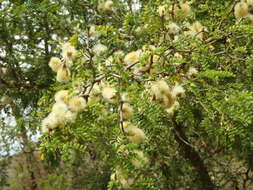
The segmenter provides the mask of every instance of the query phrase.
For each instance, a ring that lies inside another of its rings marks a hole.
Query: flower
[[[130,119],[131,118],[133,113],[133,109],[128,103],[124,103],[122,107],[122,116],[124,120]]]
[[[172,97],[171,90],[167,83],[163,80],[158,81],[154,82],[153,83],[150,89],[152,100],[158,101],[156,102],[167,108],[168,108],[172,106],[174,102],[174,98]]]
[[[131,161],[131,162],[135,167],[139,169],[143,167],[148,163],[148,159],[144,154],[143,152],[138,150],[134,150],[133,152],[135,155],[135,156]]]
[[[129,53],[125,56],[124,61],[127,65],[130,65],[135,63],[139,61],[141,53],[141,52],[139,49],[138,51],[134,51]]]
[[[76,96],[72,98],[71,98],[68,104],[70,110],[74,112],[79,112],[83,110],[86,106],[86,102],[84,98]]]
[[[185,89],[180,85],[176,84],[173,88],[171,93],[173,98],[175,98],[180,95],[184,95],[185,91]]]
[[[89,33],[89,35],[95,37],[99,37],[100,35],[100,33],[96,30],[96,26],[95,25],[91,25],[93,26],[90,26]]]
[[[105,100],[110,103],[115,103],[116,99],[116,93],[117,93],[116,89],[108,86],[108,87],[103,88],[102,91],[102,95]]]
[[[247,0],[247,4],[249,7],[253,7],[253,0]]]
[[[123,125],[124,131],[129,134],[131,135],[128,138],[132,143],[139,144],[145,140],[146,138],[145,133],[141,129],[136,127],[132,125],[127,122],[124,122]]]
[[[107,46],[104,45],[100,43],[98,44],[96,44],[93,48],[93,52],[98,56],[99,56],[108,50]]]
[[[179,102],[177,101],[175,101],[173,105],[169,108],[168,107],[165,111],[169,114],[167,115],[172,116],[174,114],[175,110],[177,110],[180,106]]]
[[[234,14],[237,19],[243,18],[247,16],[248,14],[248,4],[244,2],[240,2],[236,4],[234,8]]]
[[[66,104],[62,102],[57,102],[53,105],[52,110],[51,116],[52,115],[59,119],[59,120],[64,119],[62,118],[66,115],[65,114],[68,110],[68,108]]]
[[[174,12],[175,16],[181,18],[185,18],[191,14],[191,9],[189,5],[189,2],[185,2],[187,3],[180,4],[179,6],[175,7]]]
[[[55,101],[58,102],[66,102],[66,101],[68,97],[68,90],[62,90],[58,91],[55,95]]]
[[[179,32],[180,28],[177,24],[173,23],[172,23],[168,25],[167,24],[166,29],[167,29],[169,34],[175,34]]]
[[[183,56],[177,52],[177,53],[174,54],[174,58],[179,59],[183,59]],[[177,62],[173,63],[173,65],[177,66],[183,64],[180,62]]]
[[[75,122],[77,115],[77,113],[75,112],[67,111],[64,117],[66,122],[73,123]]]
[[[111,10],[113,5],[113,1],[109,0],[107,0],[104,4],[104,10]]]
[[[52,70],[56,72],[60,69],[62,64],[60,59],[57,57],[52,57],[50,60],[49,65]]]
[[[92,98],[96,98],[101,94],[101,90],[99,85],[97,84],[99,83],[95,83],[93,86],[93,87],[90,93],[90,97]]]
[[[159,81],[158,82],[157,80],[156,85],[162,94],[170,93],[170,89],[166,81],[162,80]]]
[[[48,126],[44,124],[44,126],[42,123],[41,129],[42,133],[48,133],[49,131],[49,130]]]
[[[167,10],[165,9],[167,9],[166,5],[162,5],[158,6],[157,13],[158,11],[158,15],[161,17],[166,15],[165,14]]]
[[[114,1],[108,0],[104,2],[101,2],[98,6],[98,10],[101,11],[105,11],[103,12],[107,11],[111,11],[112,10],[113,2]]]
[[[105,65],[108,66],[112,65],[113,61],[114,61],[112,56],[108,57],[105,61]]]
[[[6,105],[11,103],[11,98],[5,95],[3,96],[2,97],[0,101],[3,105]]]
[[[141,34],[143,30],[143,27],[138,26],[134,31],[136,34]]]
[[[189,31],[184,32],[185,35],[188,35],[193,37],[197,37],[197,38],[202,40],[203,38],[203,32],[205,29],[206,28],[202,26],[200,22],[196,21],[196,22],[189,26],[188,25]]]
[[[70,80],[70,73],[69,69],[62,67],[57,71],[57,76],[56,78],[58,82],[66,83],[67,82]]]
[[[73,46],[68,42],[64,44],[63,43],[62,50],[62,57],[67,61],[71,61],[75,58],[77,53],[75,47]],[[68,66],[67,64],[66,66]]]
[[[46,117],[43,121],[42,119],[42,124],[41,128],[43,133],[49,132],[50,129],[54,129],[58,127],[60,123],[58,119],[54,116],[51,114],[49,114],[48,117]]]
[[[198,70],[195,68],[194,67],[190,67],[187,73],[187,76],[192,77],[190,76],[194,75],[198,73]]]

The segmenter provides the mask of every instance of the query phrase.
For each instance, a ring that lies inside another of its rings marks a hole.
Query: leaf
[[[201,72],[197,75],[200,77],[206,77],[208,78],[216,81],[217,80],[220,78],[235,77],[235,75],[233,73],[226,71],[209,70],[208,70],[207,71]]]

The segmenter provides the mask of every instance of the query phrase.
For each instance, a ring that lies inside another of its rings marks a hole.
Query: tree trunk
[[[183,126],[174,122],[175,123],[174,134],[175,139],[178,143],[181,151],[182,152],[185,159],[189,160],[190,163],[197,171],[198,172],[201,185],[201,190],[205,189],[206,190],[214,190],[216,189],[215,186],[211,180],[206,167],[205,167],[204,163],[199,154],[190,144],[187,138],[183,129]]]

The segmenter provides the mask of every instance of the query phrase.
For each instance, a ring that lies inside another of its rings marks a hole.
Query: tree
[[[231,0],[221,1],[151,1],[145,0],[131,1],[95,1],[42,1],[38,4],[29,2],[7,3],[14,12],[10,15],[30,14],[39,20],[24,22],[20,20],[20,28],[17,33],[28,31],[30,48],[25,50],[19,47],[14,51],[16,42],[11,38],[5,42],[7,51],[2,59],[8,74],[0,78],[3,89],[0,93],[10,96],[11,100],[4,105],[4,109],[14,115],[19,133],[13,135],[20,136],[24,145],[22,151],[33,151],[39,146],[39,157],[48,167],[47,175],[40,181],[44,189],[61,189],[63,186],[68,189],[208,189],[252,189],[252,123],[253,119],[252,74],[251,36],[253,31],[251,10],[253,6],[252,0],[237,2]],[[40,144],[33,142],[27,135],[38,131],[41,127],[42,135]],[[32,181],[30,189],[37,189],[39,183],[31,176],[35,170],[28,163],[28,168]],[[11,22],[14,26],[1,33],[15,36],[15,22]],[[25,66],[21,67],[21,55],[25,56]],[[37,157],[28,154],[28,161]],[[57,40],[53,40],[53,35],[57,35]],[[3,96],[2,102],[8,98]],[[44,40],[42,44],[38,39]]]

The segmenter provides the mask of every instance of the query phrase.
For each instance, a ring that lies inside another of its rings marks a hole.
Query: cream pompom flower
[[[116,98],[117,92],[115,88],[108,86],[106,88],[105,86],[102,90],[102,95],[105,100],[110,103],[114,103],[116,102]]]
[[[101,3],[98,5],[98,10],[101,11],[111,11],[113,6],[113,1],[109,0],[103,2],[99,2]]]
[[[143,152],[138,150],[134,150],[133,152],[135,155],[135,156],[131,161],[131,162],[135,167],[135,168],[139,169],[144,167],[149,161],[147,157],[145,156]]]
[[[191,77],[192,76],[198,73],[198,70],[194,67],[190,67],[187,73],[187,76]]]
[[[175,98],[181,95],[184,95],[185,94],[185,90],[181,85],[177,84],[172,88],[172,90],[171,95],[172,93],[173,98]]]
[[[248,8],[248,4],[244,2],[240,2],[236,4],[234,8],[234,14],[237,19],[243,18],[247,16],[248,14],[249,9]]]
[[[93,26],[90,26],[89,33],[90,36],[95,37],[99,37],[100,35],[100,33],[96,30],[96,26],[95,25],[91,25]]]
[[[141,53],[141,51],[139,50],[135,51],[134,51],[127,54],[124,59],[124,62],[128,65],[135,64],[133,63],[139,62],[140,57]]]
[[[113,5],[113,1],[109,0],[107,0],[106,2],[105,0],[104,6],[104,10],[111,10]]]
[[[207,29],[199,22],[197,21],[192,24],[193,25],[188,26],[189,30],[190,31],[185,31],[184,34],[190,36],[195,37],[201,40],[203,39],[203,32]]]
[[[150,91],[152,99],[153,100],[154,100],[161,105],[166,108],[170,108],[173,104],[174,103],[174,99],[171,93],[171,90],[167,83],[163,80],[161,80],[159,81],[153,82],[151,86]]]
[[[125,132],[129,134],[128,138],[132,143],[139,144],[145,140],[146,138],[145,133],[139,128],[134,126],[127,122],[124,122],[123,124],[123,128]]]
[[[98,98],[100,96],[101,92],[100,86],[96,83],[93,85],[93,87],[90,93],[90,98],[94,100]]]
[[[129,177],[125,174],[126,173],[121,170],[123,169],[117,168],[114,174],[114,175],[111,176],[111,179],[114,180],[118,180],[120,183],[123,189],[129,189],[134,183],[134,179],[130,177]]]
[[[64,118],[66,122],[70,123],[74,123],[77,117],[77,113],[75,112],[69,111],[68,110],[65,114]]]
[[[174,58],[177,59],[183,59],[183,56],[177,52],[174,54]],[[177,66],[183,64],[180,62],[174,62],[173,65]]]
[[[131,118],[133,114],[133,109],[128,103],[124,103],[122,107],[122,116],[124,120],[127,120]]]
[[[55,101],[58,102],[66,102],[68,98],[68,94],[69,94],[68,90],[62,90],[58,91],[55,95]]]
[[[102,55],[102,54],[108,50],[107,46],[104,45],[100,43],[98,44],[96,44],[93,48],[93,52],[98,56]]]
[[[5,95],[1,97],[0,102],[1,103],[4,105],[10,104],[11,102],[11,98]]]
[[[64,117],[65,114],[68,110],[68,108],[66,104],[62,102],[57,102],[53,105],[51,114],[55,116],[60,119]]]
[[[49,65],[51,69],[55,72],[56,72],[60,69],[62,65],[61,60],[57,57],[52,57],[50,60]]]
[[[57,71],[57,76],[56,78],[58,82],[66,83],[67,82],[70,80],[70,72],[68,68],[62,67]]]
[[[247,0],[247,4],[250,8],[253,7],[253,0]]]
[[[73,46],[68,42],[62,45],[62,57],[65,59],[63,60],[70,61],[74,60],[77,54],[77,52],[74,46]],[[66,66],[68,66],[67,64]]]
[[[175,34],[179,32],[180,28],[176,23],[170,23],[170,24],[166,26],[166,30],[167,29],[169,34]]]
[[[83,110],[86,106],[86,102],[84,98],[82,97],[74,96],[76,97],[71,98],[68,103],[69,109],[74,112],[79,112]]]
[[[165,16],[167,10],[167,6],[165,5],[162,5],[158,6],[157,12],[160,17]]]
[[[189,2],[186,2],[179,5],[180,6],[175,7],[174,12],[175,16],[179,18],[183,18],[181,19],[188,17],[190,14],[191,16],[191,8],[189,4]]]
[[[43,120],[42,119],[42,124],[41,128],[43,133],[49,132],[49,130],[57,128],[60,124],[59,120],[54,115],[50,114]]]
[[[169,116],[173,116],[174,112],[180,107],[180,105],[178,101],[175,101],[173,105],[169,108],[168,108],[165,110]]]

